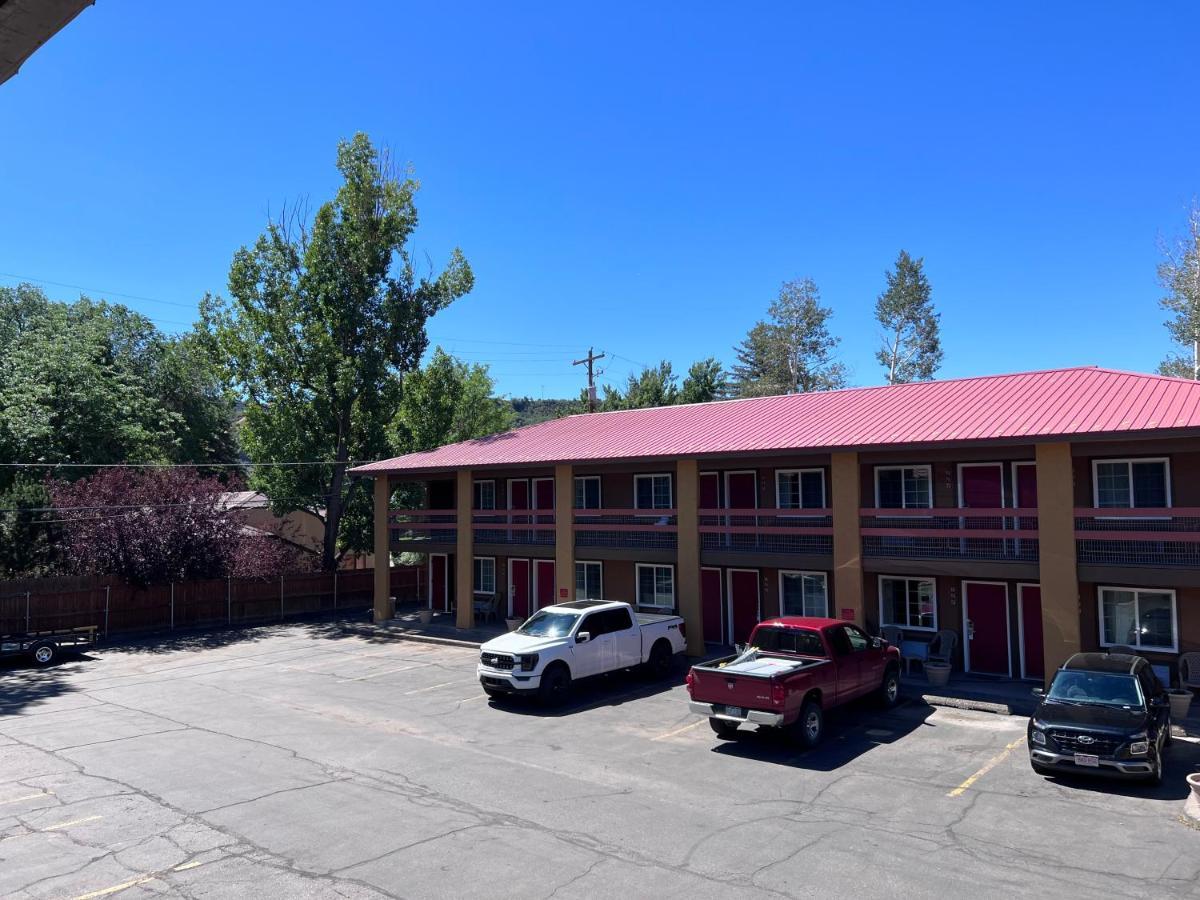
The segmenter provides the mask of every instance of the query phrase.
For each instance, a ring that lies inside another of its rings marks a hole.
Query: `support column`
[[[861,626],[865,625],[861,547],[860,509],[861,505],[861,479],[858,452],[849,451],[831,454],[831,498],[834,601],[832,615],[838,618],[848,618]]]
[[[472,511],[474,498],[472,470],[463,469],[457,471],[456,492],[456,502],[457,522],[456,526],[455,591],[457,610],[456,623],[459,628],[472,628],[474,624],[474,587],[473,572],[474,550]],[[498,570],[495,574],[497,591],[500,589],[501,574]]]
[[[1041,591],[1044,671],[1045,684],[1049,684],[1055,672],[1069,656],[1081,650],[1080,607],[1074,519],[1074,489],[1071,447],[1066,443],[1036,445],[1040,587]]]
[[[374,576],[373,581],[373,620],[378,624],[390,618],[393,612],[390,601],[390,546],[389,511],[391,496],[391,484],[388,475],[381,474],[374,477],[373,522]]]
[[[569,464],[555,465],[555,498],[554,502],[555,522],[555,577],[556,587],[554,603],[568,602],[575,599],[574,532],[573,528],[574,484],[573,467]]]
[[[699,485],[698,462],[693,459],[682,459],[677,461],[676,478],[677,539],[676,595],[680,614],[685,620],[687,632],[687,653],[691,656],[702,656],[705,652],[700,580],[700,542],[698,509],[699,505]]]

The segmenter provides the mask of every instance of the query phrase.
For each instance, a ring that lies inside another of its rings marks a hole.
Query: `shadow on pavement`
[[[623,670],[573,682],[571,696],[563,706],[549,707],[541,705],[535,697],[505,697],[488,699],[492,708],[516,715],[526,715],[550,718],[567,716],[602,707],[614,707],[660,694],[682,685],[686,670],[678,661],[666,677],[653,679],[638,669]]]
[[[831,771],[841,768],[874,748],[894,743],[926,725],[936,708],[920,701],[911,701],[886,711],[879,708],[874,699],[866,699],[826,712],[824,739],[817,747],[807,751],[786,731],[768,728],[741,728],[733,740],[723,740],[714,735],[713,753],[817,771]]]
[[[95,661],[96,657],[86,654],[75,654],[65,653],[57,661],[46,667],[36,667],[26,657],[15,657],[0,661],[0,717],[16,714],[47,699],[79,690],[69,682],[73,674],[77,671],[81,663]]]
[[[1098,776],[1076,775],[1072,773],[1057,773],[1041,777],[1065,787],[1117,796],[1137,797],[1161,800],[1185,800],[1191,791],[1185,780],[1187,775],[1200,770],[1200,744],[1176,739],[1164,752],[1164,769],[1162,785],[1154,785],[1138,780]]]

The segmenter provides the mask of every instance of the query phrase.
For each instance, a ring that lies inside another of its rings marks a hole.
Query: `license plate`
[[[743,708],[735,706],[725,706],[725,714],[732,717],[740,718],[744,717],[744,712]]]
[[[1088,767],[1099,767],[1099,759],[1098,755],[1077,753],[1074,756],[1074,761],[1077,766]]]

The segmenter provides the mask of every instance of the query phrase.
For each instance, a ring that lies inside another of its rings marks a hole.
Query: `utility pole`
[[[586,364],[588,377],[588,404],[590,413],[594,413],[596,409],[596,391],[594,381],[594,362],[605,357],[604,353],[597,355],[593,354],[593,349],[589,347],[588,355],[583,359],[573,361],[572,365],[574,366]]]

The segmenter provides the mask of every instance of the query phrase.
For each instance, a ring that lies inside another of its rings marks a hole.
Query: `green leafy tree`
[[[654,367],[644,369],[638,374],[632,374],[628,377],[624,391],[605,384],[604,397],[601,406],[602,411],[646,408],[673,405],[679,401],[678,377],[673,373],[672,363],[664,360]]]
[[[400,402],[402,376],[416,368],[427,345],[425,326],[428,318],[471,290],[474,278],[465,257],[456,249],[441,274],[418,277],[407,243],[418,222],[414,199],[419,184],[403,174],[361,134],[339,144],[336,163],[343,180],[334,198],[320,206],[312,220],[294,211],[270,223],[252,247],[244,247],[235,254],[229,277],[230,303],[208,296],[201,306],[206,329],[228,357],[230,381],[246,400],[241,444],[252,459],[265,462],[324,461],[327,465],[255,467],[250,484],[268,495],[277,514],[304,508],[325,522],[322,568],[333,570],[344,551],[369,549],[369,529],[356,529],[339,543],[346,507],[358,504],[357,520],[368,517],[369,500],[358,481],[346,479],[350,462],[379,458],[389,452],[387,430]]]
[[[458,360],[437,347],[425,367],[404,376],[400,404],[390,428],[392,447],[397,454],[434,449],[445,444],[473,439],[508,430],[516,420],[510,403],[494,396],[494,383],[485,365],[471,365]]]
[[[721,363],[714,356],[693,363],[683,381],[678,400],[679,403],[701,403],[724,399],[728,396],[727,376]]]
[[[833,310],[821,304],[819,290],[811,278],[783,282],[776,300],[768,308],[768,318],[755,324],[735,351],[737,362],[732,368],[733,382],[738,395],[743,397],[833,389],[846,386],[846,368],[833,356],[840,339],[831,334],[827,324]]]
[[[883,339],[876,356],[884,369],[889,384],[931,380],[944,359],[940,341],[940,315],[933,306],[929,281],[923,270],[923,259],[914,259],[902,249],[892,270],[886,273],[887,287],[878,297],[875,310],[877,320],[883,329]]]
[[[1158,268],[1159,282],[1166,292],[1159,305],[1171,315],[1165,324],[1172,339],[1182,350],[1171,353],[1159,366],[1160,374],[1196,379],[1200,377],[1200,301],[1200,205],[1191,210],[1188,220],[1187,235],[1174,246],[1164,248],[1164,257]]]
[[[56,521],[59,517],[45,511],[50,505],[50,496],[42,482],[24,473],[9,477],[9,485],[0,492],[0,578],[33,577],[49,574],[59,567],[61,527]]]

